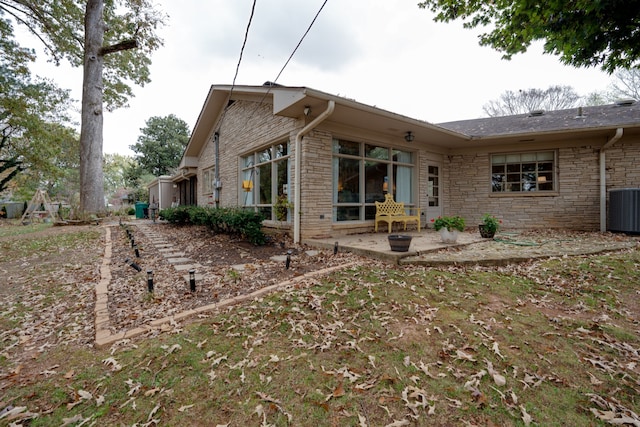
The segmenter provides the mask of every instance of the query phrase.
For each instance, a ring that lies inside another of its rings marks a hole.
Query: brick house
[[[296,242],[305,238],[372,231],[376,200],[383,200],[385,190],[393,193],[395,200],[421,209],[423,225],[439,215],[462,215],[471,226],[488,212],[500,217],[507,228],[565,228],[585,230],[605,230],[608,189],[640,186],[640,105],[630,101],[612,105],[452,122],[435,125],[305,87],[288,87],[266,84],[262,86],[242,86],[214,85],[210,89],[173,182],[176,199],[182,204],[218,206],[240,206],[261,211],[266,217],[265,226],[290,230]]]

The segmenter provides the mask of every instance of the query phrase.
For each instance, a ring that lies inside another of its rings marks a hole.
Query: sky
[[[527,53],[518,55],[509,61],[501,59],[501,54],[488,47],[479,46],[477,37],[480,31],[464,29],[461,22],[435,23],[432,12],[417,8],[417,0],[328,0],[310,31],[276,82],[283,85],[308,87],[432,123],[485,117],[481,107],[506,91],[564,85],[572,86],[579,95],[606,90],[613,78],[598,69],[575,68],[562,65],[557,57],[543,54],[541,44],[533,45]],[[173,114],[186,121],[192,131],[211,84],[231,84],[234,78],[253,0],[156,0],[157,8],[168,15],[167,24],[158,31],[165,45],[152,56],[151,83],[136,88],[127,108],[104,113],[104,152],[131,155],[130,145],[135,144],[149,117]],[[236,85],[260,85],[267,81],[274,81],[325,0],[257,0],[252,22],[236,79]],[[33,72],[54,79],[59,86],[69,89],[76,100],[81,99],[82,69],[51,65],[42,54]]]

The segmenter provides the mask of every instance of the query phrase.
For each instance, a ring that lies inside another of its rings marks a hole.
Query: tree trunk
[[[102,78],[103,64],[103,57],[101,53],[104,37],[104,31],[103,12],[104,4],[103,0],[88,0],[85,15],[85,44],[80,145],[80,208],[83,214],[98,214],[105,211],[103,163],[103,82]]]

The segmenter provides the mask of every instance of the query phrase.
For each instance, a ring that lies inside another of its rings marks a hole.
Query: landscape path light
[[[149,269],[148,271],[147,269],[147,285],[149,293],[154,291],[154,285],[153,281],[154,279],[153,274],[153,270]]]
[[[124,262],[128,265],[133,268],[137,271],[139,272],[142,271],[142,268],[137,264],[133,261],[128,258],[126,258]]]
[[[292,250],[290,248],[287,252],[286,263],[285,262],[286,269],[289,269],[291,261]]]
[[[189,272],[189,280],[190,290],[191,292],[195,292],[196,290],[196,284],[195,273],[195,269],[190,269]]]

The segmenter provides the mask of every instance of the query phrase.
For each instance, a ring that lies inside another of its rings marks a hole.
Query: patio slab
[[[390,234],[399,234],[411,236],[412,240],[408,252],[399,252],[391,251],[388,239],[389,233],[384,232],[348,235],[330,238],[326,237],[306,239],[301,242],[314,247],[333,250],[337,241],[339,251],[347,251],[355,254],[373,258],[392,263],[399,264],[401,259],[419,256],[423,254],[447,248],[462,247],[475,243],[487,242],[491,239],[483,239],[478,233],[464,232],[459,233],[457,243],[453,244],[443,243],[440,234],[432,229],[419,231],[412,231]]]
[[[333,249],[337,241],[339,251],[347,251],[360,255],[396,264],[409,264],[429,266],[474,264],[483,265],[503,265],[543,258],[595,254],[633,248],[640,249],[640,237],[621,234],[590,232],[575,232],[563,230],[546,230],[534,232],[521,231],[499,232],[494,239],[484,239],[476,232],[471,230],[461,233],[456,244],[446,244],[442,242],[439,234],[431,228],[420,232],[392,233],[409,235],[413,238],[408,252],[392,252],[387,240],[388,233],[376,233],[349,235],[332,238],[307,239],[303,243],[325,249]]]

